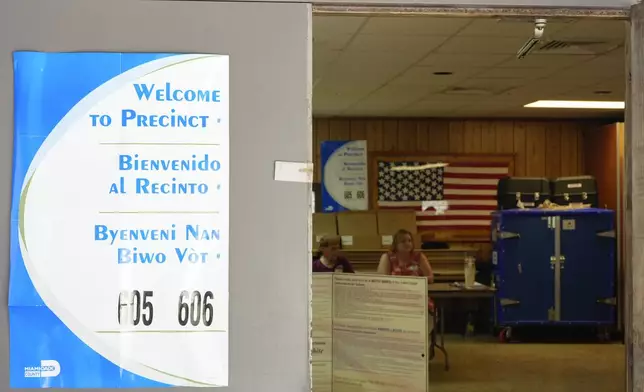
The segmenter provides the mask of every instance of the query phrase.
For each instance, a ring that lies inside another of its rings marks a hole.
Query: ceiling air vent
[[[455,87],[444,90],[442,93],[452,95],[489,95],[493,94],[491,91],[479,88],[458,87]]]
[[[621,45],[617,42],[580,41],[579,41],[549,40],[540,45],[536,51],[537,53],[558,54],[568,54],[573,55],[577,54],[584,55],[595,55],[602,54],[617,48]]]

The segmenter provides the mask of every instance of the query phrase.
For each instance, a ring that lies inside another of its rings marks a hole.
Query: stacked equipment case
[[[497,187],[497,210],[515,209],[521,206],[525,208],[535,208],[550,198],[550,183],[548,179],[536,177],[535,178],[527,177],[506,177],[499,180]]]
[[[547,200],[562,206],[578,203],[589,205],[593,208],[598,208],[597,184],[594,176],[577,176],[573,177],[561,177],[551,180],[541,177],[505,177],[499,180],[497,187],[497,210],[536,208]]]
[[[497,293],[495,306],[497,326],[504,327],[502,334],[509,339],[512,326],[531,325],[585,325],[598,327],[607,331],[616,325],[616,292],[615,281],[616,249],[614,211],[591,208],[573,210],[553,210],[539,209],[499,211],[493,214],[492,224],[493,260]]]

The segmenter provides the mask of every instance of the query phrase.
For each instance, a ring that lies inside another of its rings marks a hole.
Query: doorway
[[[581,19],[568,16],[546,18],[545,37],[519,59],[517,53],[534,35],[535,17],[450,18],[443,16],[407,16],[378,13],[343,12],[323,7],[314,17],[313,72],[314,161],[317,168],[316,179],[322,180],[320,143],[329,140],[365,140],[370,162],[393,157],[407,162],[436,157],[488,161],[494,156],[512,156],[507,170],[511,176],[551,178],[590,175],[596,179],[603,208],[614,210],[616,223],[615,291],[619,304],[614,329],[623,331],[626,278],[628,266],[622,263],[625,202],[626,152],[624,139],[625,101],[626,23],[622,20]],[[624,346],[617,335],[611,344],[581,343],[569,336],[564,342],[502,344],[487,336],[468,340],[458,336],[459,326],[470,322],[447,316],[453,324],[452,357],[465,361],[452,366],[465,371],[442,372],[440,365],[431,364],[430,389],[448,391],[466,388],[501,390],[551,380],[554,388],[560,387],[623,391],[625,376]],[[468,247],[476,255],[481,275],[491,274],[484,266],[494,263],[488,223],[478,209],[441,217],[419,216],[417,228],[423,242],[447,243],[449,247]],[[618,109],[544,108],[525,107],[541,101],[571,101],[623,103]],[[456,280],[463,259],[447,256],[433,262],[434,269],[448,281]],[[370,173],[370,209],[378,210],[392,203],[374,183],[379,177]],[[365,273],[373,272],[376,263],[356,255]],[[478,332],[492,316],[483,314],[475,324]],[[567,381],[556,379],[564,374]]]

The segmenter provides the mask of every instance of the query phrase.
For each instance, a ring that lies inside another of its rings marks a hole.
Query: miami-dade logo
[[[40,366],[30,367],[24,367],[24,378],[44,378],[55,377],[59,375],[61,370],[60,365],[57,360],[40,360]]]

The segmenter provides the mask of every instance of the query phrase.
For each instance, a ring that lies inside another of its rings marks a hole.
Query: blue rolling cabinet
[[[611,329],[616,325],[616,260],[615,215],[613,211],[600,209],[558,210],[507,210],[494,213],[492,221],[493,263],[495,268],[495,285],[497,289],[495,312],[497,326],[503,327],[508,338],[512,327],[523,325],[585,325]]]

